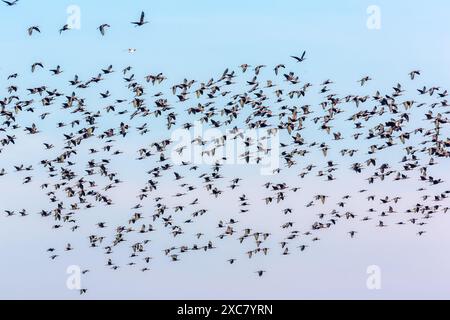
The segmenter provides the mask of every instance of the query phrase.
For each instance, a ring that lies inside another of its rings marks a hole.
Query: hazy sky
[[[398,82],[406,82],[411,69],[421,69],[422,76],[417,83],[408,87],[412,93],[421,85],[448,87],[450,80],[450,3],[446,1],[236,1],[195,0],[191,1],[64,1],[41,1],[21,0],[16,7],[0,5],[1,87],[7,88],[6,76],[15,72],[21,74],[16,84],[23,88],[44,83],[70,93],[67,82],[76,73],[84,80],[97,74],[101,68],[113,64],[117,70],[132,65],[137,76],[162,72],[174,83],[186,77],[206,81],[221,74],[225,68],[237,69],[241,63],[274,65],[291,61],[289,57],[307,50],[307,60],[299,72],[302,79],[316,84],[328,78],[337,82],[332,89],[343,94],[359,92],[357,80],[367,74],[374,79],[366,93],[379,89],[388,90]],[[112,191],[117,200],[115,206],[106,210],[100,206],[80,217],[80,224],[86,228],[78,233],[50,230],[54,222],[35,215],[48,203],[44,193],[38,192],[38,182],[23,187],[21,176],[11,174],[0,179],[0,210],[27,208],[29,217],[0,217],[0,298],[51,298],[78,299],[79,293],[66,288],[66,267],[76,265],[93,270],[82,278],[82,286],[89,288],[89,294],[81,298],[193,299],[200,298],[259,299],[346,298],[450,298],[450,260],[448,256],[450,217],[439,214],[429,223],[427,236],[417,237],[415,228],[396,227],[380,229],[374,227],[375,221],[364,225],[355,221],[359,232],[356,239],[350,239],[347,233],[352,227],[344,224],[323,235],[323,240],[310,250],[284,257],[277,248],[268,258],[258,257],[249,261],[239,244],[224,245],[207,255],[198,254],[186,255],[180,263],[172,263],[156,252],[171,245],[172,239],[165,233],[152,238],[155,253],[150,272],[144,273],[125,267],[115,272],[104,266],[106,259],[101,249],[89,249],[87,236],[96,231],[94,223],[104,220],[110,225],[127,223],[136,192],[143,182],[140,172],[153,166],[131,163],[123,159],[115,165],[126,177],[127,183]],[[281,205],[268,209],[259,201],[262,197],[254,187],[262,185],[268,178],[259,176],[257,168],[233,168],[235,174],[246,172],[248,179],[239,191],[224,195],[222,204],[205,199],[206,205],[215,215],[204,219],[200,226],[190,227],[212,235],[216,234],[215,225],[220,218],[229,219],[231,210],[237,211],[236,197],[244,192],[254,199],[251,215],[239,218],[242,222],[266,230],[278,229],[287,219],[279,212],[286,207],[295,207],[300,229],[307,229],[317,211],[306,210],[305,204],[319,189],[333,196],[333,200],[323,211],[330,211],[347,190],[357,190],[366,187],[364,181],[347,177],[324,186],[313,179],[298,181],[295,176],[286,178],[292,185],[301,184],[304,190]],[[42,142],[61,135],[51,124],[43,124],[46,133],[25,140],[0,155],[0,166],[12,171],[12,165],[18,163],[38,165],[43,156]],[[398,193],[404,198],[398,209],[405,209],[416,203],[415,191],[418,185],[409,181],[373,190],[380,196]],[[69,5],[77,5],[81,10],[81,28],[60,35],[58,31],[66,22]],[[97,108],[101,102],[94,100],[101,88],[107,88],[117,97],[127,92],[119,76],[116,81],[84,93]],[[382,290],[367,290],[367,266],[379,265],[382,275]],[[367,7],[377,4],[381,13],[381,30],[372,30],[367,27]],[[31,76],[30,65],[41,60],[47,69],[60,65],[65,71],[60,77],[51,77],[46,69]],[[50,247],[63,248],[70,241],[76,249],[51,262],[45,250]],[[362,217],[368,207],[363,194],[348,207]],[[134,28],[130,23],[138,18],[143,9],[150,23],[142,28]],[[42,33],[29,38],[25,30],[32,25],[39,25]],[[169,198],[173,191],[168,179],[159,192]],[[96,28],[104,22],[112,26],[103,38]],[[129,145],[123,142],[120,147],[131,152],[140,146],[132,141]],[[230,266],[225,261],[234,255],[240,263]],[[254,275],[254,270],[269,270],[261,279]],[[440,159],[442,169],[450,164],[448,160]],[[278,246],[276,235],[271,243],[273,249]],[[137,48],[137,53],[129,54],[127,48]],[[442,191],[442,185],[428,193]],[[121,259],[126,261],[126,247]],[[2,89],[2,97],[8,94]]]

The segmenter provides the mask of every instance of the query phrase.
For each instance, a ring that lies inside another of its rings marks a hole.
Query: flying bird
[[[302,61],[306,60],[306,51],[303,51],[302,55],[300,57],[296,56],[292,56],[290,57],[294,59],[298,62],[304,62]]]
[[[41,32],[38,26],[32,26],[28,28],[27,31],[30,37],[32,35],[34,31],[35,31],[39,33]]]
[[[4,2],[7,6],[11,6],[15,5],[20,1],[18,0],[10,1],[2,0],[2,2]]]
[[[65,24],[59,31],[59,32],[61,35],[63,31],[64,32],[72,29],[70,27],[68,24]]]
[[[148,21],[145,21],[145,15],[144,11],[142,11],[140,16],[140,20],[136,22],[130,22],[133,24],[137,27],[138,26],[142,26],[148,23]]]
[[[106,36],[105,35],[107,28],[110,28],[110,25],[108,24],[103,24],[98,27],[98,28],[102,36]]]

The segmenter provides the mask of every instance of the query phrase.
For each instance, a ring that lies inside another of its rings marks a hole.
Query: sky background
[[[1,88],[7,88],[6,77],[15,71],[22,76],[14,83],[22,87],[45,82],[54,87],[68,88],[66,83],[75,73],[85,80],[98,73],[99,68],[113,64],[117,70],[131,64],[137,76],[162,72],[174,83],[188,77],[206,81],[213,75],[217,77],[227,67],[236,69],[241,63],[274,65],[289,61],[289,55],[299,55],[306,49],[308,58],[300,73],[301,78],[316,84],[328,78],[336,82],[334,89],[343,94],[357,91],[356,81],[368,73],[374,80],[369,89],[388,89],[398,82],[406,82],[411,69],[421,69],[424,84],[448,87],[450,80],[450,3],[446,1],[236,1],[102,1],[39,1],[21,0],[16,7],[0,6]],[[223,246],[210,255],[188,255],[177,265],[159,257],[152,262],[152,270],[145,274],[125,267],[116,272],[102,266],[107,262],[101,251],[88,250],[86,237],[91,230],[87,227],[81,234],[51,231],[52,222],[33,214],[46,206],[47,200],[43,194],[36,192],[37,183],[24,187],[16,174],[0,179],[0,210],[25,207],[32,214],[28,217],[0,218],[0,298],[36,298],[79,299],[79,293],[66,288],[66,268],[72,264],[93,270],[82,278],[82,286],[89,288],[89,294],[81,298],[181,299],[223,298],[227,299],[402,298],[450,298],[449,216],[439,215],[433,219],[426,236],[419,238],[413,228],[374,228],[374,224],[359,226],[357,239],[350,239],[346,233],[351,226],[343,224],[328,232],[314,249],[284,257],[276,249],[268,259],[255,258],[248,262],[239,246]],[[366,187],[364,182],[348,177],[326,186],[309,179],[301,182],[305,190],[282,205],[269,210],[255,200],[252,215],[242,218],[243,222],[268,230],[287,221],[279,212],[284,207],[296,207],[300,216],[305,204],[320,188],[339,199],[350,185],[354,191]],[[138,169],[123,160],[116,165],[127,175],[127,184],[113,191],[117,199],[116,206],[107,213],[99,207],[91,214],[80,219],[87,224],[103,220],[125,224],[129,216],[130,200],[142,184]],[[42,142],[52,138],[52,129],[0,154],[0,167],[11,168],[17,161],[37,165],[42,158]],[[379,196],[397,192],[406,200],[398,209],[415,203],[417,184],[402,182],[376,190]],[[66,22],[68,5],[78,5],[81,10],[81,29],[68,31],[61,36],[58,31]],[[267,181],[256,169],[237,168],[235,173],[247,172],[250,181],[242,186],[250,197],[261,197],[251,184]],[[382,273],[382,290],[367,290],[367,269],[369,265],[379,265]],[[62,78],[51,77],[46,69],[31,78],[30,65],[41,60],[47,68],[61,65],[64,70]],[[217,215],[205,218],[203,227],[213,226],[220,216],[229,217],[229,211],[237,208],[218,206],[212,200],[207,206]],[[381,30],[367,29],[367,7],[375,4],[381,9]],[[52,262],[44,251],[50,247],[63,248],[69,240],[78,249]],[[141,29],[129,25],[138,18],[143,9],[150,23]],[[348,208],[363,215],[362,208],[367,208],[363,195]],[[39,25],[43,33],[28,37],[25,30],[32,25]],[[156,250],[169,246],[172,239],[154,239]],[[112,26],[103,38],[96,28],[104,22]],[[107,87],[118,96],[126,90],[118,80],[117,87]],[[245,262],[230,266],[224,261],[233,255]],[[169,196],[173,191],[168,181],[159,192]],[[243,190],[223,196],[231,204]],[[259,279],[253,272],[261,268],[269,272]],[[297,217],[307,225],[312,217]],[[137,146],[124,144],[120,147],[136,150]],[[137,48],[137,53],[129,54],[127,48]],[[85,94],[93,100],[96,90]],[[448,160],[442,160],[442,169],[449,165]],[[292,176],[289,180],[294,186],[297,182]]]

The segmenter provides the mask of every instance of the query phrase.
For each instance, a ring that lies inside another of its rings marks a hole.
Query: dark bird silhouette
[[[298,62],[304,62],[302,61],[306,60],[306,51],[303,51],[302,55],[300,57],[296,56],[290,56]]]
[[[18,0],[10,1],[2,0],[2,2],[4,2],[7,6],[11,6],[18,5],[16,4],[20,1]]]
[[[98,27],[98,28],[102,36],[105,36],[106,32],[107,29],[111,27],[110,26],[109,24],[103,24]]]
[[[39,33],[41,32],[38,26],[32,26],[28,28],[27,31],[30,37],[31,35],[32,37],[33,32],[35,31]]]

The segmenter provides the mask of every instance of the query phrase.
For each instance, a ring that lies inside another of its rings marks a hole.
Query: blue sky
[[[96,75],[100,68],[113,64],[117,70],[129,65],[134,66],[136,75],[142,79],[146,74],[164,72],[173,83],[187,77],[206,81],[212,76],[218,77],[226,67],[237,68],[241,63],[274,65],[290,62],[289,55],[298,55],[306,49],[308,59],[299,72],[301,78],[314,83],[330,78],[336,81],[336,92],[356,91],[355,82],[368,73],[374,80],[371,88],[387,89],[399,82],[406,82],[411,69],[421,69],[425,84],[448,86],[450,66],[450,3],[444,0],[424,1],[210,1],[205,0],[185,1],[64,1],[41,1],[21,0],[16,7],[0,6],[0,43],[1,49],[0,80],[3,88],[7,86],[6,76],[17,71],[20,75],[17,84],[22,87],[45,82],[69,90],[66,83],[76,72],[83,80]],[[45,256],[45,249],[54,245],[64,246],[69,236],[76,247],[86,247],[86,241],[71,234],[49,233],[51,223],[34,216],[21,221],[18,217],[0,222],[0,298],[78,298],[77,293],[67,290],[65,269],[68,265],[79,264],[97,271],[83,279],[93,298],[404,298],[449,298],[450,278],[447,273],[450,263],[444,250],[450,243],[448,234],[449,220],[442,216],[425,239],[418,239],[414,232],[406,233],[364,227],[357,245],[347,239],[345,226],[335,232],[316,249],[302,256],[278,257],[278,252],[270,260],[246,263],[231,271],[223,262],[233,252],[233,248],[224,248],[211,258],[187,258],[179,265],[169,264],[164,260],[155,262],[152,272],[144,275],[137,271],[125,270],[115,273],[102,267],[105,258],[98,252],[80,250],[53,263]],[[0,180],[0,209],[24,205],[31,211],[40,209],[47,201],[27,186],[27,200],[18,192],[23,188],[20,180],[9,178]],[[47,137],[34,138],[26,148],[17,146],[4,158],[2,167],[24,159],[36,165],[40,158],[41,142],[54,133],[50,130]],[[382,265],[384,286],[379,292],[366,289],[366,267],[373,264]],[[58,30],[67,22],[66,7],[77,4],[81,10],[81,29],[59,34]],[[381,10],[381,30],[370,30],[366,27],[367,15],[366,10],[369,5],[378,5]],[[128,168],[131,186],[117,191],[118,197],[134,196],[134,190],[140,187],[139,173],[133,168]],[[51,77],[46,69],[31,76],[30,65],[41,60],[48,69],[60,64],[64,71],[62,78]],[[128,219],[120,214],[131,207],[128,202],[119,200],[111,218],[118,222]],[[150,23],[142,28],[134,28],[130,23],[138,18],[143,9]],[[280,224],[284,220],[256,207],[270,224]],[[289,203],[293,206],[305,202],[315,185],[311,180],[311,189]],[[256,267],[270,268],[266,278],[260,279],[251,276]],[[43,33],[28,37],[25,30],[32,25],[39,25]],[[112,26],[103,38],[96,28],[104,22]],[[114,93],[126,92],[122,82],[117,82],[117,87],[107,87]],[[414,192],[415,187],[406,184],[402,187],[406,197]],[[82,218],[89,222],[101,220],[102,212],[96,211],[94,217]],[[156,246],[164,248],[171,240],[162,238]],[[129,54],[127,48],[137,48],[137,53]],[[226,217],[226,209],[218,207],[218,211]],[[93,100],[95,91],[85,93]],[[217,220],[205,220],[205,226]],[[346,186],[344,180],[337,188]]]

